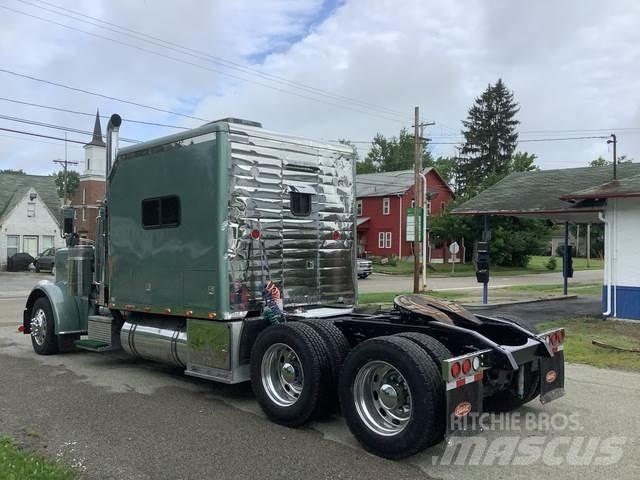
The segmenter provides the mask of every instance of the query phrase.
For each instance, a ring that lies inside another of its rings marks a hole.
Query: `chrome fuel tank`
[[[147,317],[141,318],[134,315],[129,315],[120,332],[120,337],[123,349],[131,355],[145,359],[184,368],[187,363],[188,354],[187,337],[184,320],[164,317]]]

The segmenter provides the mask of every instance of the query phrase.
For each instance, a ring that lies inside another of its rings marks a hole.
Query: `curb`
[[[574,299],[578,298],[578,295],[574,294],[572,295],[560,296],[527,300],[517,301],[513,301],[497,303],[482,304],[472,303],[465,303],[459,304],[464,307],[479,310],[488,309],[496,307],[515,305],[529,304],[545,302],[552,301],[562,301],[567,300]]]

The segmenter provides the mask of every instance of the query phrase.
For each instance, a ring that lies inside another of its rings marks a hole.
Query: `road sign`
[[[407,208],[406,227],[406,242],[415,242],[415,233],[414,208]],[[418,217],[419,215],[419,241],[422,241],[423,233],[423,220],[422,209],[420,207]]]
[[[450,253],[454,256],[458,254],[460,250],[459,244],[458,243],[454,241],[454,242],[450,244],[449,249]]]

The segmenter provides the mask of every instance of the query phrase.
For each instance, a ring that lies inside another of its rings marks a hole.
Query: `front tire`
[[[330,397],[331,374],[325,346],[321,337],[311,326],[300,323],[290,322],[268,327],[260,333],[252,349],[250,363],[252,388],[263,411],[274,422],[291,427],[299,426],[326,413],[329,409]]]
[[[55,327],[53,313],[49,300],[45,297],[40,297],[34,303],[31,310],[31,337],[33,349],[37,354],[44,355],[49,355],[58,353],[59,349],[58,344],[58,340],[55,334]]]
[[[40,267],[38,263],[39,262],[35,262],[34,264],[35,270],[36,273],[40,273]]]
[[[371,339],[363,342],[353,349],[346,361],[341,374],[339,390],[342,412],[352,433],[367,450],[379,456],[391,459],[400,459],[414,454],[425,448],[441,441],[445,423],[444,398],[444,387],[435,363],[417,344],[406,338],[391,336]]]

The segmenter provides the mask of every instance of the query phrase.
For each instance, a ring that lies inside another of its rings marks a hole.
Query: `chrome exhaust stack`
[[[111,170],[116,158],[118,149],[118,141],[119,129],[123,119],[117,114],[113,114],[110,118],[107,126],[106,137],[105,189],[105,195],[104,204],[99,212],[96,242],[96,263],[95,267],[94,278],[98,291],[98,304],[104,306],[108,306],[108,289],[107,280],[108,276],[107,267],[108,262],[109,214],[108,210],[109,194],[109,179]]]
[[[106,173],[107,189],[108,187],[108,179],[114,161],[117,154],[119,129],[122,122],[121,117],[117,114],[113,114],[108,122],[106,136],[106,167],[105,171]]]

